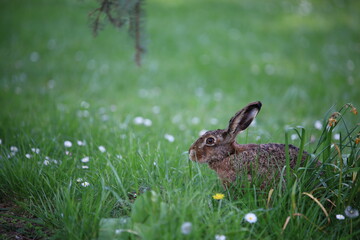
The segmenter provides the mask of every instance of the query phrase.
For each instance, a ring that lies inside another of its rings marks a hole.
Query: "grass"
[[[25,2],[4,0],[0,4],[0,80],[0,198],[2,202],[12,202],[37,218],[37,225],[18,228],[41,231],[50,238],[61,239],[139,239],[214,239],[215,235],[224,235],[229,239],[355,239],[359,234],[359,218],[339,220],[334,215],[343,213],[347,205],[359,209],[359,146],[353,143],[357,137],[359,118],[341,106],[348,102],[359,108],[360,96],[358,87],[360,58],[358,21],[360,7],[358,2],[300,1],[283,2],[274,0],[263,3],[252,1],[148,1],[145,7],[147,12],[148,50],[141,68],[137,68],[133,60],[132,42],[124,32],[119,32],[107,26],[97,38],[92,38],[86,15],[97,6],[95,1],[38,1]],[[260,191],[261,176],[241,189],[235,186],[227,191],[223,190],[214,172],[206,166],[187,161],[186,152],[201,130],[225,127],[230,117],[239,109],[255,99],[264,103],[255,126],[240,135],[238,142],[243,143],[287,142],[304,148],[324,163],[318,170],[304,165],[291,174],[286,184],[277,181]],[[327,128],[327,121],[335,110],[341,112],[337,127]],[[137,125],[132,121],[138,116],[152,120],[151,126]],[[191,235],[183,235],[180,229],[183,222],[192,222]],[[256,213],[258,220],[253,225],[242,219],[249,212]],[[218,191],[226,196],[220,201],[211,198]],[[313,127],[316,120],[322,121],[322,131]],[[165,134],[173,135],[174,143],[164,139]],[[72,147],[65,148],[64,141],[72,141]],[[299,126],[298,132],[284,129]],[[90,159],[88,163],[80,162],[86,155]],[[77,145],[78,140],[87,142],[85,146]],[[340,133],[340,140],[334,140],[333,135]],[[98,146],[105,146],[106,152],[99,151]],[[33,152],[31,148],[40,148],[40,153]],[[18,147],[15,155],[10,146]],[[84,181],[91,185],[83,188]],[[10,216],[1,215],[2,221]]]

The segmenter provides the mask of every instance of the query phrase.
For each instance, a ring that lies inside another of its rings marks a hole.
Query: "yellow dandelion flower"
[[[211,197],[213,197],[213,199],[218,200],[222,200],[224,198],[224,194],[218,193],[217,193]]]

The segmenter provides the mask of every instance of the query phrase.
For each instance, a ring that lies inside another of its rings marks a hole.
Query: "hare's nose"
[[[197,160],[196,159],[196,151],[192,149],[190,149],[189,152],[189,159],[193,161]]]

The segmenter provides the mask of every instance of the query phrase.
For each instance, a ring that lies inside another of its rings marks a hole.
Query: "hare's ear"
[[[247,128],[251,123],[254,119],[260,110],[262,105],[260,101],[258,101],[249,104],[238,112],[230,119],[229,124],[227,131],[227,134],[229,138],[235,139],[236,135]]]

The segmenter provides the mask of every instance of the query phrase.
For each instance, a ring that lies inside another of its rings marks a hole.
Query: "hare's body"
[[[264,179],[264,184],[272,179],[276,175],[278,175],[286,164],[285,145],[272,143],[266,144],[237,144],[235,140],[238,133],[247,128],[256,116],[261,107],[261,102],[255,102],[250,104],[241,110],[230,120],[229,127],[223,130],[220,129],[207,132],[203,135],[190,147],[189,156],[191,160],[203,163],[208,163],[210,168],[216,171],[224,185],[235,181],[238,175],[247,175],[248,180],[252,180],[252,174],[260,175]],[[290,167],[294,169],[299,153],[299,149],[289,144]],[[304,152],[300,163],[304,161],[308,154]]]
[[[276,144],[272,143],[266,144],[252,144],[240,145],[235,143],[236,151],[235,153],[223,159],[216,161],[209,162],[209,167],[215,171],[216,171],[219,177],[223,183],[234,182],[239,174],[243,173],[247,174],[248,180],[251,181],[253,177],[251,177],[254,172],[258,175],[262,176],[267,180],[271,180],[276,173],[280,173],[286,164],[285,148],[285,144]],[[292,145],[289,145],[290,168],[295,168],[299,150],[299,149]],[[301,162],[303,162],[308,154],[304,152]]]

